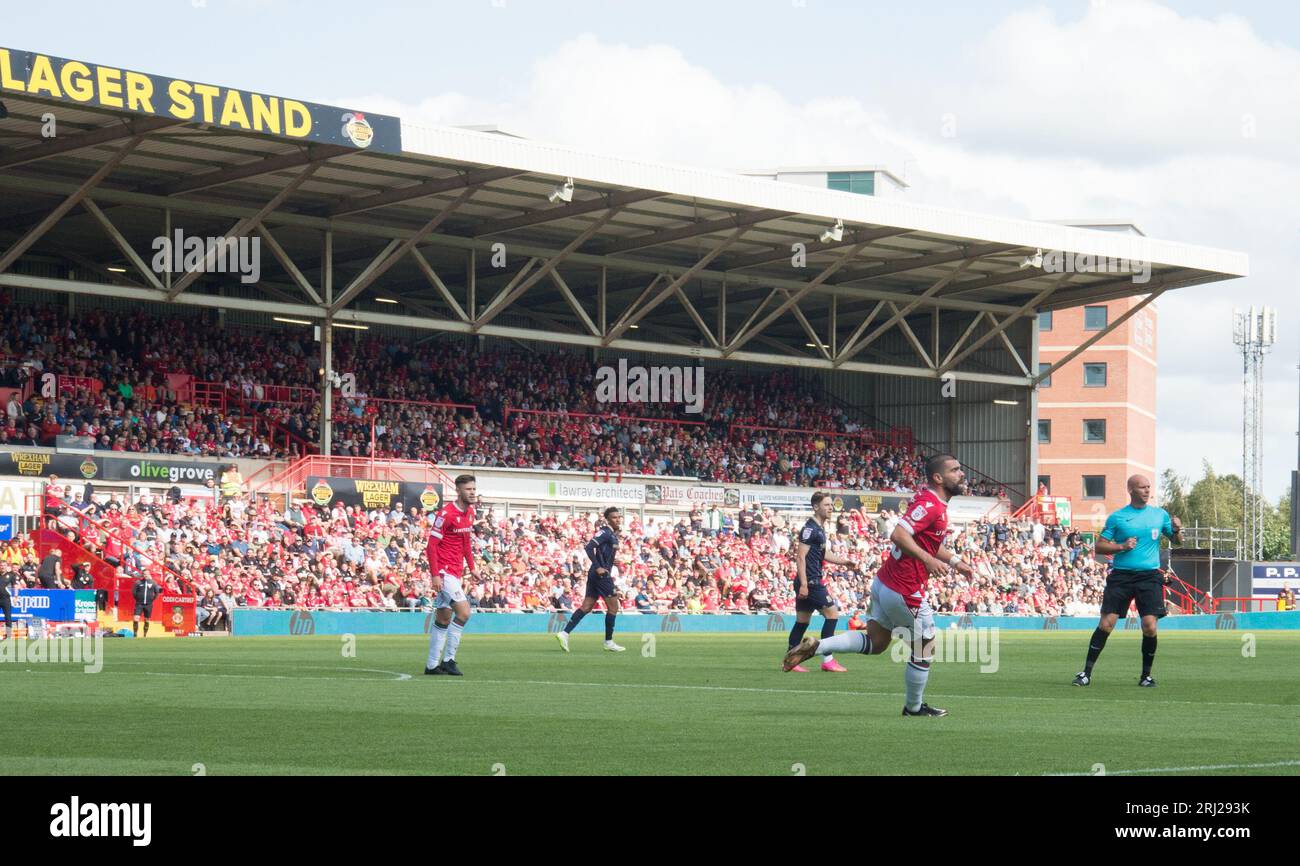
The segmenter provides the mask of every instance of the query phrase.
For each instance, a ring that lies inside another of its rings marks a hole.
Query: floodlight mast
[[[1263,558],[1264,528],[1262,409],[1263,359],[1276,341],[1276,311],[1268,306],[1256,309],[1253,305],[1246,313],[1234,309],[1234,343],[1241,351],[1243,358],[1243,444],[1242,449],[1243,515],[1242,534],[1245,558],[1253,562]]]

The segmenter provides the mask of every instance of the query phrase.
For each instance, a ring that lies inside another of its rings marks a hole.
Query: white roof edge
[[[787,173],[797,174],[805,173],[879,172],[886,175],[901,187],[908,188],[908,184],[887,166],[879,164],[856,164],[854,165],[843,165],[780,167],[772,169],[750,170],[744,170],[736,173],[748,176],[774,176]]]
[[[1075,219],[1047,220],[1047,222],[1078,227],[1128,226],[1144,237],[1146,234],[1134,220],[1125,218],[1102,219],[1096,218],[1081,218]]]
[[[1250,273],[1246,253],[1176,242],[1042,222],[971,213],[905,201],[785,183],[709,169],[598,154],[569,146],[452,128],[422,125],[402,120],[403,149],[406,154],[507,167],[550,176],[648,190],[752,207],[787,211],[802,215],[861,224],[887,226],[946,236],[1134,260],[1243,277]]]

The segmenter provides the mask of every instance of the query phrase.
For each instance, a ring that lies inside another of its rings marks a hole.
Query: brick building
[[[1156,339],[1157,309],[1153,302],[1041,383],[1038,398],[1038,479],[1053,495],[1071,497],[1075,521],[1085,528],[1100,527],[1107,513],[1127,503],[1126,478],[1141,473],[1155,481],[1157,343]],[[1039,314],[1039,368],[1041,372],[1137,304],[1141,296]]]

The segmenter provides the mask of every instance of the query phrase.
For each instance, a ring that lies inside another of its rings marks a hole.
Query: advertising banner
[[[721,506],[728,506],[728,493],[732,494],[735,500],[735,490],[721,487],[657,484],[646,484],[645,489],[645,503],[659,505],[681,505],[686,506],[715,504]],[[736,500],[732,505],[739,505]]]
[[[863,509],[870,513],[877,513],[883,509],[897,511],[905,506],[913,494],[881,493],[864,492],[844,493],[829,490],[836,511]],[[742,490],[739,494],[742,504],[758,504],[774,510],[789,510],[794,509],[811,510],[811,497],[815,489],[811,488],[783,492],[773,489]]]
[[[323,507],[331,507],[336,503],[372,510],[376,509],[391,510],[396,502],[405,513],[414,507],[426,512],[436,511],[443,503],[443,485],[439,483],[427,484],[416,482],[381,481],[341,477],[307,476],[306,487],[308,495],[314,503]]]
[[[1300,563],[1292,562],[1270,562],[1266,563],[1253,563],[1251,567],[1252,577],[1252,596],[1276,596],[1284,588],[1289,588],[1294,591],[1300,591]]]
[[[0,91],[82,106],[114,110],[279,137],[305,143],[319,143],[389,154],[401,153],[401,126],[398,118],[273,96],[14,49],[0,48]]]
[[[591,503],[622,503],[640,504],[646,501],[646,485],[640,484],[576,482],[560,480],[547,482],[547,499]]]
[[[4,447],[0,452],[0,476],[24,476],[42,479],[54,474],[65,480],[111,481],[168,484],[189,483],[203,485],[208,480],[218,480],[220,463],[193,460],[160,458],[140,459],[110,456],[53,453],[46,451],[23,451]]]
[[[24,620],[36,617],[52,622],[94,621],[96,617],[95,592],[91,590],[20,589],[15,591],[11,596],[14,618]]]

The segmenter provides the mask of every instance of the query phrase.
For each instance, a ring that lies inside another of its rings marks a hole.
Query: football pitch
[[[1169,774],[1300,774],[1300,632],[1167,632],[1160,635],[1154,689],[1139,689],[1139,633],[1116,630],[1085,689],[1069,685],[1085,654],[1088,632],[1000,632],[996,672],[981,672],[980,662],[935,661],[925,700],[950,711],[946,718],[901,718],[903,665],[890,656],[840,656],[849,673],[782,673],[785,635],[640,634],[627,627],[617,636],[628,652],[603,653],[597,628],[575,633],[567,656],[551,635],[466,636],[458,658],[465,678],[421,675],[428,642],[423,636],[356,636],[353,658],[343,637],[105,640],[101,672],[85,673],[81,664],[0,663],[10,734],[0,739],[0,766],[6,774],[472,774],[720,774],[769,775],[1082,774]]]

